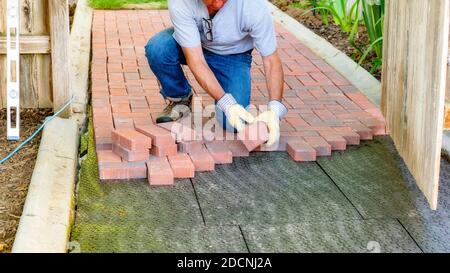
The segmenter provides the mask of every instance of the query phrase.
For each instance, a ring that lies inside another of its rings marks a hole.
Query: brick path
[[[93,120],[100,175],[101,180],[133,179],[148,178],[151,185],[166,185],[174,183],[174,178],[192,177],[195,171],[212,171],[215,164],[227,164],[232,162],[233,157],[250,155],[246,147],[257,146],[256,151],[287,151],[295,161],[314,161],[319,156],[330,156],[333,150],[344,151],[348,145],[359,145],[361,140],[371,140],[373,136],[386,134],[384,119],[379,109],[335,70],[301,43],[281,26],[277,26],[279,52],[284,66],[285,78],[284,102],[290,112],[280,125],[281,129],[280,145],[275,149],[268,149],[258,145],[266,139],[264,129],[259,128],[245,135],[252,139],[245,139],[224,133],[215,126],[215,119],[208,118],[205,114],[213,109],[214,101],[199,85],[186,67],[185,72],[192,85],[195,94],[193,114],[177,124],[154,125],[155,118],[166,105],[159,93],[159,85],[148,65],[144,52],[144,47],[150,37],[161,30],[171,26],[168,11],[95,11],[93,29],[92,92]],[[268,97],[261,57],[255,52],[252,69],[252,113],[256,114],[264,110]],[[198,123],[196,113],[202,114]]]

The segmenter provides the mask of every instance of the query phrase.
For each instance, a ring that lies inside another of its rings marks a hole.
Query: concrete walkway
[[[92,93],[93,119],[87,139],[88,155],[81,168],[76,220],[71,239],[83,251],[104,252],[170,252],[174,251],[203,252],[262,252],[267,251],[286,252],[431,252],[450,251],[450,228],[448,199],[450,201],[450,166],[443,160],[441,196],[438,213],[430,211],[424,198],[418,190],[388,137],[380,136],[386,134],[383,117],[376,107],[344,78],[281,27],[277,27],[280,52],[285,68],[285,102],[291,112],[281,125],[283,137],[301,137],[318,152],[317,162],[294,162],[287,153],[253,153],[248,157],[234,158],[233,164],[216,166],[215,171],[196,173],[195,178],[178,180],[172,188],[152,188],[143,180],[99,182],[96,152],[112,150],[111,130],[132,127],[143,122],[150,122],[164,107],[156,78],[150,71],[144,53],[144,46],[150,37],[170,24],[167,11],[96,11],[94,16],[93,34]],[[257,106],[267,104],[267,91],[260,57],[255,53],[252,71],[252,102]],[[202,99],[203,106],[211,105],[213,101],[198,85],[190,72],[186,71],[197,97]],[[334,153],[330,157],[317,143],[318,139]]]

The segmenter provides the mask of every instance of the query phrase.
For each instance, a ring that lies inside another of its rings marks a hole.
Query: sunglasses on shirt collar
[[[214,37],[213,36],[212,28],[213,26],[212,19],[209,19],[203,18],[203,25],[205,34],[208,41],[212,42]]]

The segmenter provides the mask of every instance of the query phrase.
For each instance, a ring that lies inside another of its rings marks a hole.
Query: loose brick
[[[207,148],[211,155],[214,159],[216,164],[231,164],[233,160],[233,156],[231,151],[228,148],[224,142],[220,141],[212,141],[214,142],[209,142],[205,143],[206,148]]]
[[[235,140],[227,140],[229,141],[225,141],[225,143],[230,151],[232,152],[233,157],[247,157],[249,156],[249,152],[245,146],[242,142],[243,141]]]
[[[203,141],[185,141],[178,143],[178,151],[182,153],[189,153],[193,151],[200,150],[204,148],[203,143]]]
[[[128,176],[128,169],[126,163],[120,163],[117,162],[113,163],[107,163],[100,165],[99,166],[99,176],[100,180],[122,180],[129,179]]]
[[[116,154],[111,150],[101,150],[97,151],[97,156],[98,162],[99,164],[112,163],[122,162],[121,157]]]
[[[256,149],[255,150],[255,151],[266,152],[286,152],[287,150],[287,143],[290,142],[303,141],[303,138],[299,135],[301,135],[301,132],[289,132],[288,135],[281,135],[279,139],[278,143],[270,147],[265,146],[267,145],[262,145]],[[297,136],[296,133],[300,133]],[[308,134],[306,135],[310,135],[312,134]]]
[[[262,122],[255,122],[255,123],[248,125],[245,129],[238,133],[238,138],[244,145],[247,149],[248,151],[252,151],[256,149],[258,147],[266,142],[269,138],[269,133],[266,124]]]
[[[178,150],[177,144],[170,144],[172,145],[157,146],[153,146],[150,150],[150,154],[157,157],[164,157],[169,156],[176,155]]]
[[[161,123],[157,125],[167,130],[172,133],[177,142],[188,141],[202,140],[202,137],[196,133],[196,131],[191,128],[186,126],[181,123],[175,122],[171,122],[167,123]]]
[[[104,150],[112,150],[112,141],[111,137],[107,137],[109,138],[95,138],[95,142],[96,148],[97,151]]]
[[[195,167],[190,158],[188,154],[183,153],[179,153],[176,155],[172,156],[168,156],[168,159],[173,172],[175,178],[193,178],[195,175]]]
[[[154,125],[144,125],[146,126],[137,125],[136,128],[137,131],[151,138],[152,140],[152,144],[159,147],[176,144],[175,143],[175,139],[171,133],[164,129],[158,126]]]
[[[332,154],[332,150],[331,145],[327,142],[321,137],[311,137],[305,136],[304,138],[307,144],[308,144],[313,147],[316,151],[317,156],[329,156]]]
[[[133,129],[121,129],[112,131],[112,139],[114,143],[118,144],[124,148],[132,151],[141,150],[147,150],[152,147],[152,143],[151,138],[143,134],[138,132]]]
[[[151,186],[155,186],[174,185],[174,175],[171,167],[168,161],[167,157],[152,157],[147,161],[148,179]]]
[[[317,153],[315,149],[311,146],[305,142],[300,140],[295,140],[297,141],[288,142],[287,145],[287,151],[290,156],[291,156],[293,160],[298,161],[315,161],[316,159]]]
[[[125,148],[119,144],[115,143],[113,143],[113,152],[118,155],[125,161],[129,162],[144,161],[148,159],[149,155],[150,154],[148,149],[142,150],[134,150],[136,151],[129,150]]]
[[[213,171],[215,168],[215,161],[207,149],[203,149],[199,150],[196,150],[189,153],[189,155],[195,167],[196,172],[197,171]]]
[[[138,179],[142,179],[147,177],[147,170],[145,162],[113,162],[111,163],[107,163],[99,165],[99,176],[100,180],[121,180]]]
[[[143,162],[128,162],[128,178],[131,179],[143,179],[147,178],[147,167],[145,161],[141,161]]]

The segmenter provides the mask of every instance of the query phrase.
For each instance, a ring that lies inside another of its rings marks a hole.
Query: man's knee
[[[145,53],[150,65],[164,64],[170,61],[172,56],[176,50],[177,44],[172,35],[173,33],[173,28],[167,29],[157,34],[150,39],[145,47]]]

